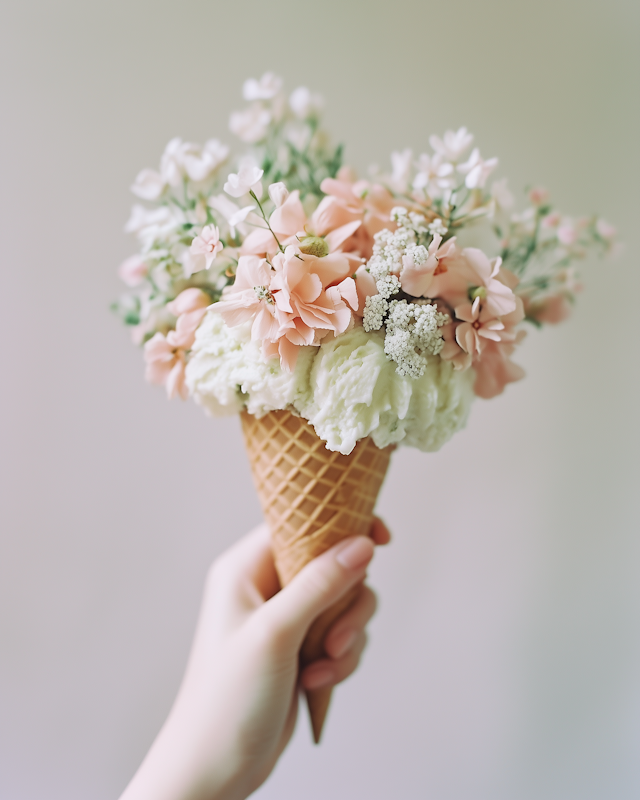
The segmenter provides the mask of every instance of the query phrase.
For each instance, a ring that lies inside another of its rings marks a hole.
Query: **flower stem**
[[[258,206],[262,216],[269,230],[273,236],[276,242],[281,253],[284,253],[284,249],[278,239],[276,235],[271,227],[261,204],[258,198],[252,189],[250,191],[250,195],[256,202]]]

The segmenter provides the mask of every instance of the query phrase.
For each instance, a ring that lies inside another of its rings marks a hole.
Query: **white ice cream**
[[[245,406],[250,413],[260,416],[271,410],[293,408],[310,422],[329,449],[349,454],[359,439],[370,435],[380,448],[396,442],[427,451],[437,450],[465,425],[474,395],[472,390],[473,374],[471,370],[463,373],[454,371],[451,364],[432,356],[423,377],[417,379],[398,376],[395,363],[384,355],[384,333],[366,333],[360,325],[320,346],[301,348],[294,373],[283,372],[276,359],[266,362],[262,359],[259,343],[251,342],[248,325],[229,329],[215,312],[209,311],[199,329],[187,370],[187,385],[194,398],[211,414],[237,413]]]
[[[250,323],[232,328],[227,327],[219,313],[209,309],[196,333],[196,339],[186,370],[186,380],[188,388],[194,399],[212,415],[234,414],[245,408],[252,414],[261,417],[269,411],[287,408],[298,404],[309,390],[308,375],[316,348],[302,348],[294,372],[289,373],[281,369],[277,359],[266,361],[262,358],[260,344],[250,339]]]

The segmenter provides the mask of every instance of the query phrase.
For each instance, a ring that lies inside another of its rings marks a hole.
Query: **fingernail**
[[[331,683],[334,677],[333,670],[329,667],[319,667],[318,669],[308,672],[304,677],[303,682],[305,689],[316,689]]]
[[[333,637],[332,637],[329,649],[331,657],[339,658],[345,654],[351,647],[354,643],[357,637],[357,632],[351,629],[347,629]]]
[[[348,569],[354,570],[363,567],[371,560],[374,550],[374,546],[371,540],[366,537],[357,537],[357,538],[345,544],[336,554],[336,560],[343,566]]]

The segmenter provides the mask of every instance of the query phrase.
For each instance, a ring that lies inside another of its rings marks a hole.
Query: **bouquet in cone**
[[[466,424],[474,397],[491,398],[525,374],[511,359],[527,327],[566,320],[580,286],[573,264],[593,250],[614,250],[614,228],[598,217],[573,218],[554,210],[544,189],[529,190],[525,209],[516,210],[505,180],[492,180],[499,161],[483,158],[466,128],[430,137],[428,153],[393,152],[389,172],[375,170],[364,180],[342,162],[342,148],[333,146],[320,124],[322,99],[302,86],[286,98],[280,79],[270,73],[243,85],[246,108],[231,115],[230,129],[248,147],[232,160],[230,148],[215,138],[200,146],[175,137],[165,148],[158,170],[142,169],[131,189],[143,203],[135,204],[125,230],[138,236],[139,252],[122,263],[119,274],[130,290],[113,306],[144,350],[147,380],[165,386],[168,396],[193,397],[210,415],[240,414],[256,486],[271,534],[276,565],[282,585],[287,583],[306,563],[344,537],[369,533],[374,505],[395,446],[408,445],[435,452]],[[314,622],[301,651],[303,665],[322,656],[325,631],[353,600],[351,595]],[[330,698],[330,689],[307,694],[315,740],[319,739]]]

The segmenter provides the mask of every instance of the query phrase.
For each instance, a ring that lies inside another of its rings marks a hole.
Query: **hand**
[[[354,537],[342,542],[306,565],[290,584],[280,591],[266,527],[262,525],[215,560],[208,575],[200,617],[183,682],[167,721],[121,800],[242,800],[265,781],[292,736],[297,716],[299,686],[308,689],[340,683],[355,671],[366,642],[364,628],[376,609],[376,598],[371,589],[363,585],[356,601],[334,624],[324,640],[327,657],[310,664],[298,675],[298,651],[314,619],[364,578],[376,544],[387,544],[391,537],[384,523],[375,518],[369,537]]]

